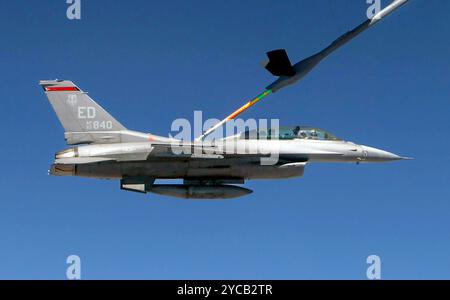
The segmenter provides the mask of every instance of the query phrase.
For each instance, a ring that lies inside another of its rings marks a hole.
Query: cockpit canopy
[[[240,139],[245,139],[249,140],[254,139],[274,139],[285,140],[302,139],[315,140],[338,141],[342,140],[332,134],[322,129],[313,127],[305,126],[281,126],[278,128],[270,128],[267,130],[251,130],[241,133]]]

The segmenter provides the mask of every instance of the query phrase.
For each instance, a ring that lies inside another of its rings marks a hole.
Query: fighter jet
[[[112,116],[79,87],[69,80],[41,80],[41,85],[65,131],[65,142],[73,147],[56,153],[54,162],[48,173],[57,176],[79,176],[83,177],[120,180],[120,189],[143,193],[152,193],[186,199],[229,199],[251,194],[251,190],[238,186],[251,179],[280,179],[304,176],[305,165],[318,162],[351,163],[379,163],[407,159],[383,150],[346,141],[323,129],[307,126],[283,126],[271,128],[249,130],[217,140],[210,141],[204,140],[206,133],[194,141],[188,142],[141,132],[129,130]],[[269,87],[273,92],[300,79],[312,68],[301,69],[307,64],[301,62],[294,66],[287,63],[284,50],[270,53],[267,69],[280,78]],[[359,27],[330,46],[336,45],[345,41],[373,20],[369,20]],[[184,184],[155,184],[158,179],[182,179]],[[332,50],[324,50],[318,57],[322,58]],[[307,60],[317,64],[316,58]],[[271,163],[261,163],[265,159]]]
[[[404,159],[399,156],[382,150],[345,141],[322,129],[304,126],[296,126],[273,128],[267,130],[247,131],[212,142],[206,141],[188,143],[156,135],[129,130],[120,123],[71,81],[63,80],[39,81],[64,128],[66,142],[74,147],[56,153],[54,162],[50,170],[50,175],[63,176],[76,176],[120,180],[120,187],[124,190],[146,193],[147,192],[182,198],[203,199],[222,199],[233,198],[249,194],[251,190],[230,184],[241,184],[250,179],[278,179],[304,176],[305,165],[317,162],[385,162]],[[277,163],[272,165],[261,164],[261,159],[272,153],[277,153]],[[155,179],[184,179],[184,184],[155,184]],[[190,151],[175,151],[186,148]],[[257,149],[252,152],[245,149]]]

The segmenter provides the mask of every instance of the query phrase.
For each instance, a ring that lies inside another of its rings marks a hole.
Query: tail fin
[[[62,80],[44,80],[39,83],[43,88],[55,112],[65,131],[65,136],[68,144],[72,144],[91,143],[101,141],[103,135],[103,141],[107,140],[107,133],[109,133],[125,130],[127,129],[84,92],[75,85],[72,81]]]

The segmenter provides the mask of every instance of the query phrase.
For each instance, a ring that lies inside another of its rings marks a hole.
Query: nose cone
[[[371,147],[366,146],[362,146],[362,148],[363,154],[365,158],[364,160],[368,162],[385,162],[392,161],[400,160],[404,159],[402,157],[392,153],[379,149]]]

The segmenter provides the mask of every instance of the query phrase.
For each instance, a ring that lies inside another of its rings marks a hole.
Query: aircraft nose
[[[365,157],[365,161],[370,162],[385,162],[398,160],[402,160],[404,158],[402,157],[397,155],[383,150],[372,147],[366,146],[362,146],[362,150]]]

